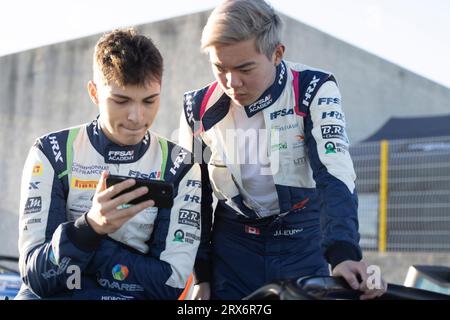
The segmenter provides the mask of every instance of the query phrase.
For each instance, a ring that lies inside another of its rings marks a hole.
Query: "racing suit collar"
[[[105,163],[121,164],[122,163],[132,163],[138,161],[150,146],[150,133],[147,131],[142,141],[135,145],[123,146],[118,145],[110,140],[108,138],[101,129],[98,118],[89,124],[87,130],[89,138],[93,146],[100,154],[104,156]]]
[[[284,61],[280,61],[282,62],[277,66],[276,71],[276,76],[274,81],[272,85],[253,103],[244,107],[246,113],[249,118],[272,105],[278,99],[282,92],[286,84],[287,80],[287,70]]]

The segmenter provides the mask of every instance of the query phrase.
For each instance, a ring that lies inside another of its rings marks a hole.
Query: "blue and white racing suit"
[[[267,143],[266,148],[278,200],[279,210],[270,212],[261,207],[244,188],[239,164],[234,161],[235,149],[227,140],[227,133],[235,128],[230,107],[230,99],[215,81],[202,89],[186,93],[184,97],[184,111],[180,120],[179,144],[193,152],[196,159],[203,159],[203,150],[209,146],[211,157],[202,166],[208,169],[208,177],[202,177],[204,189],[208,178],[218,202],[215,212],[211,238],[204,234],[202,239],[211,240],[211,260],[205,259],[197,264],[204,266],[195,270],[199,281],[211,281],[212,298],[240,299],[271,280],[317,274],[329,274],[328,262],[333,267],[345,260],[361,260],[359,240],[355,183],[356,177],[348,148],[349,144],[345,130],[345,120],[341,105],[341,96],[333,75],[299,64],[283,61],[277,68],[275,82],[252,104],[244,107],[246,115],[250,118],[258,113],[263,113]],[[211,211],[202,212],[205,223],[211,220],[206,217]]]
[[[23,171],[20,208],[20,232],[19,245],[21,274],[24,284],[17,298],[132,299],[177,299],[185,286],[194,264],[200,240],[201,226],[200,213],[201,191],[199,164],[189,165],[184,160],[191,153],[149,131],[139,144],[131,146],[118,146],[107,139],[96,120],[88,124],[49,134],[38,139],[30,151]],[[170,209],[147,208],[136,215],[115,232],[106,236],[99,236],[87,223],[86,214],[90,209],[98,181],[103,170],[107,170],[111,174],[148,179],[156,179],[171,182],[175,185],[174,206]]]

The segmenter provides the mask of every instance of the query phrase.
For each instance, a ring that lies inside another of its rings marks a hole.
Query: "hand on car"
[[[380,274],[379,285],[374,287],[372,283],[369,284],[368,279],[371,275],[368,272],[368,265],[363,261],[355,261],[347,260],[338,264],[333,270],[332,275],[335,276],[340,276],[344,278],[351,287],[355,290],[359,290],[363,292],[359,299],[363,300],[372,299],[376,297],[379,297],[385,293],[387,289],[387,284],[382,278]]]
[[[103,171],[99,180],[94,197],[93,196],[92,206],[87,215],[87,220],[90,226],[100,235],[113,233],[117,230],[126,222],[144,209],[154,206],[154,201],[150,200],[131,206],[123,206],[132,200],[145,194],[149,191],[147,187],[141,187],[135,190],[126,193],[113,199],[114,195],[115,196],[124,190],[133,186],[137,182],[133,179],[128,179],[122,182],[107,188],[106,187],[106,179],[108,175],[108,171]]]

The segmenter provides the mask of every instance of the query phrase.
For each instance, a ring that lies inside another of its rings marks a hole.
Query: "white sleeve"
[[[186,120],[185,115],[183,110],[180,117],[179,135],[178,138],[178,144],[184,148],[192,152],[193,146],[193,134],[191,129]]]

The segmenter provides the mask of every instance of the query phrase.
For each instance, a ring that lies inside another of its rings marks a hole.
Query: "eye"
[[[254,69],[241,69],[240,72],[244,74],[248,74]]]
[[[155,103],[155,100],[153,99],[151,100],[146,100],[145,99],[144,104],[149,105],[151,105]]]
[[[125,104],[130,100],[126,99],[122,100],[117,100],[113,99],[113,101],[117,104],[121,105]]]
[[[215,66],[216,70],[220,73],[223,73],[225,70],[223,67],[216,65]]]

